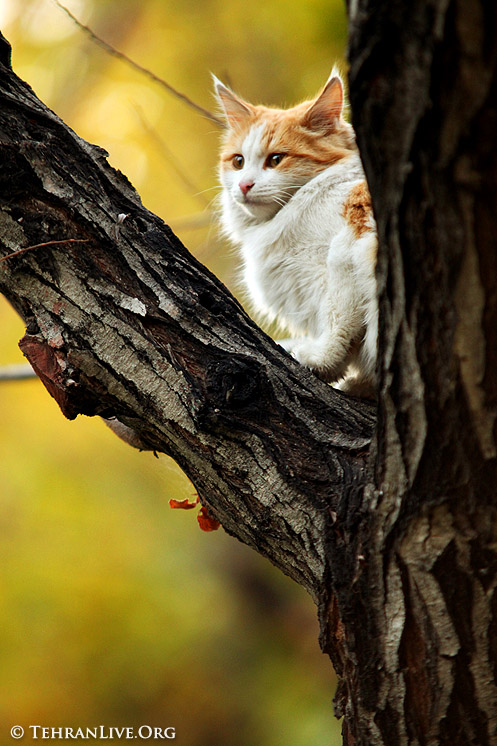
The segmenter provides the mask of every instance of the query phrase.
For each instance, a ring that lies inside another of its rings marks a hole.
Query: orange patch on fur
[[[372,230],[372,206],[371,199],[367,185],[364,180],[352,188],[344,204],[343,212],[343,216],[352,228],[356,238],[359,238],[364,232]]]

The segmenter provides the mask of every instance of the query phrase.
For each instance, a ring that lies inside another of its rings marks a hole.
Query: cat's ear
[[[245,102],[237,96],[214,75],[212,75],[216,97],[223,111],[229,126],[233,128],[241,125],[247,118],[251,116],[252,112],[250,105]]]
[[[344,102],[344,96],[342,80],[334,70],[326,85],[321,93],[306,112],[303,121],[304,125],[310,129],[333,132],[336,129],[341,118]]]

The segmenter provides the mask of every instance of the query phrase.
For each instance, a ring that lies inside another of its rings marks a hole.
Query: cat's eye
[[[280,164],[283,159],[285,154],[283,153],[276,153],[269,155],[266,162],[266,166],[271,168],[275,168],[276,167]]]
[[[237,154],[233,156],[232,161],[232,165],[234,169],[239,170],[243,168],[244,164],[244,158],[241,154]]]

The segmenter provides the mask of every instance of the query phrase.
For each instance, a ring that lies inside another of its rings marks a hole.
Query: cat
[[[374,397],[378,316],[375,272],[377,251],[377,238],[370,197],[351,125],[343,119],[344,87],[339,74],[334,70],[320,94],[314,99],[288,109],[271,108],[246,102],[213,75],[215,94],[227,124],[222,144],[219,174],[221,185],[221,222],[225,233],[241,250],[244,284],[257,315],[285,327],[293,337],[278,341],[297,361],[313,370],[321,379],[357,396]]]

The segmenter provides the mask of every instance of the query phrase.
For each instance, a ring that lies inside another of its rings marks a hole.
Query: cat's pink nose
[[[241,181],[240,183],[239,181],[239,186],[244,196],[246,196],[249,190],[254,186],[254,182],[252,181]]]

